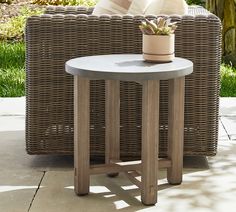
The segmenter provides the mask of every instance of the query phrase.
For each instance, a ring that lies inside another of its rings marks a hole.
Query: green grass
[[[14,43],[0,42],[0,97],[12,97],[21,96],[25,95],[25,72],[24,68],[25,58],[25,47],[24,43],[20,42]]]
[[[202,0],[187,0],[186,3],[187,1],[188,5],[204,5],[204,1]]]
[[[236,97],[236,68],[228,65],[222,64],[221,67],[221,85],[220,96],[223,97]]]

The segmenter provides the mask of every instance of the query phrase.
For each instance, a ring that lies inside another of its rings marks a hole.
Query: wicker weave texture
[[[91,55],[129,53],[142,53],[142,35],[138,27],[144,16],[133,16],[129,15],[123,16],[116,15],[112,16],[104,15],[99,17],[90,15],[92,9],[77,7],[49,7],[44,15],[31,17],[27,20],[26,31],[26,89],[27,93],[26,138],[26,149],[29,154],[73,154],[73,77],[65,73],[64,65],[67,60],[72,58]],[[221,53],[221,24],[218,18],[200,7],[189,9],[190,15],[180,16],[172,16],[171,18],[179,23],[176,32],[176,56],[192,60],[194,64],[194,73],[186,77],[184,151],[184,155],[202,155],[207,156],[216,154],[217,147],[218,131],[219,85],[219,72]],[[140,158],[141,140],[141,86],[134,82],[121,82],[121,158],[126,159]],[[104,81],[91,81],[91,157],[104,157],[105,123],[104,112],[105,96]],[[167,81],[161,81],[160,110],[160,156],[166,156],[168,124],[167,119],[168,99],[167,92]]]

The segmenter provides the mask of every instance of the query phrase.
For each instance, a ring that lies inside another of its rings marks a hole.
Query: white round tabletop
[[[89,56],[72,59],[66,62],[65,68],[67,73],[74,75],[78,75],[87,78],[97,80],[101,79],[108,80],[135,81],[154,80],[164,80],[182,77],[189,74],[193,73],[193,63],[186,59],[176,57],[172,62],[162,63],[153,63],[144,61],[141,54],[113,54],[109,55]]]

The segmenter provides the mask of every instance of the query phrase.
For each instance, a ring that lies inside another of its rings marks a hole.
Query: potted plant
[[[150,21],[147,19],[144,20],[139,27],[143,34],[143,56],[144,60],[149,61],[164,62],[168,62],[173,60],[175,56],[174,52],[175,40],[175,36],[174,34],[176,27],[177,29],[176,22],[172,24],[170,18],[166,19],[162,17],[158,17],[158,18]]]

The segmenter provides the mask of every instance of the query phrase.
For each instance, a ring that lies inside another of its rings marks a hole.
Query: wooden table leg
[[[105,121],[106,128],[105,139],[105,156],[106,164],[108,164],[112,161],[119,161],[120,159],[120,81],[116,80],[107,80],[106,83],[106,92]],[[114,177],[118,175],[118,173],[111,173],[107,176]]]
[[[142,159],[141,188],[141,199],[144,205],[154,205],[157,201],[157,193],[158,187],[157,189],[158,157],[159,131],[159,81],[154,81],[150,80],[143,83],[142,104]]]
[[[180,184],[182,181],[183,158],[183,148],[184,126],[184,95],[185,77],[178,78],[169,80],[169,98],[168,105],[169,103],[168,110],[168,157],[172,162],[172,166],[167,169],[167,179],[170,184]]]
[[[75,193],[78,195],[85,195],[89,193],[89,186],[90,178],[89,174],[90,162],[90,150],[89,152],[90,144],[90,136],[89,138],[90,132],[90,84],[88,79],[75,76],[74,79],[74,166],[75,168],[74,173],[74,177]]]

